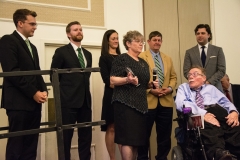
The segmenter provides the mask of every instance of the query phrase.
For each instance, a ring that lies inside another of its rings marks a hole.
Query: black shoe
[[[228,150],[218,149],[217,149],[215,153],[215,158],[213,159],[218,160],[232,160],[232,156]]]

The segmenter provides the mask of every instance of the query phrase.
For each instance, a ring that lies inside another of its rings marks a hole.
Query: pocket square
[[[212,56],[209,58],[215,58],[217,56]]]

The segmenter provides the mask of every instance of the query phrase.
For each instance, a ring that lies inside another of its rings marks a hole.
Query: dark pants
[[[6,160],[36,160],[38,142],[39,134],[32,134],[30,135],[29,135],[13,137],[8,138],[6,150]],[[33,112],[23,111],[7,110],[7,114],[9,123],[9,132],[23,131],[24,130],[37,129],[40,127],[41,115],[41,111],[37,111]]]
[[[149,143],[149,139],[151,135],[151,132],[154,121],[156,125],[157,141],[157,151],[156,160],[167,160],[167,156],[171,148],[171,136],[172,126],[173,108],[171,107],[163,107],[158,101],[158,105],[156,109],[149,109],[147,115],[147,138],[145,146],[139,147],[138,148],[138,160],[148,160]]]
[[[232,154],[236,155],[240,160],[240,126],[239,126],[232,128],[226,123],[226,121],[225,117],[228,115],[227,111],[223,108],[217,105],[218,106],[208,108],[207,111],[215,115],[220,124],[220,128],[207,122],[204,122],[204,128],[201,132],[203,141],[208,158],[211,159],[214,157],[215,152],[217,148],[225,149],[229,150]]]
[[[66,124],[71,124],[87,122],[91,122],[92,118],[91,118],[92,113],[91,108],[88,108],[85,102],[81,108],[62,108],[62,119],[63,125]],[[91,154],[90,150],[91,146],[92,136],[92,128],[91,126],[89,127],[78,128],[78,146],[79,158],[82,160],[90,160]],[[64,141],[65,159],[66,160],[70,160],[71,155],[70,153],[72,137],[73,137],[73,129],[66,129],[68,130],[63,130]]]

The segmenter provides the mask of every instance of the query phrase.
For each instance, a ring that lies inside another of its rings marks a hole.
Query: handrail
[[[46,83],[47,86],[52,86],[53,88],[54,102],[55,103],[56,121],[52,122],[43,122],[42,121],[41,126],[52,125],[56,125],[52,127],[45,127],[37,129],[27,130],[15,132],[6,133],[0,134],[0,139],[18,136],[34,134],[38,133],[42,133],[56,131],[57,137],[57,138],[58,160],[65,160],[64,150],[63,139],[63,130],[65,129],[76,128],[87,127],[106,124],[104,120],[92,122],[87,122],[74,124],[62,125],[61,106],[60,96],[59,81],[59,74],[84,73],[82,72],[100,72],[100,68],[77,68],[61,69],[53,68],[50,70],[40,70],[26,71],[22,71],[4,72],[0,73],[0,77],[22,76],[41,75],[50,75],[52,78],[52,83]],[[0,131],[4,130],[8,130],[8,127],[0,127]],[[0,88],[2,88],[1,84]]]

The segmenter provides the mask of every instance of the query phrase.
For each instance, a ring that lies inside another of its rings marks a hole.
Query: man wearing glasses
[[[195,29],[196,41],[197,39],[198,44],[192,48],[186,51],[185,57],[184,59],[183,72],[186,79],[187,79],[187,75],[192,65],[197,65],[202,67],[205,68],[206,72],[206,76],[207,80],[206,79],[206,84],[211,84],[215,86],[220,90],[222,91],[222,88],[220,80],[225,74],[226,70],[225,57],[222,48],[212,45],[209,43],[212,39],[212,35],[211,30],[208,24],[199,24]]]
[[[33,129],[37,129],[40,127],[41,115],[41,109],[42,103],[46,102],[47,98],[47,89],[42,76],[38,75],[34,76],[25,76],[9,77],[5,77],[3,82],[2,97],[2,107],[6,109],[7,114],[9,123],[9,132],[13,132]],[[40,70],[38,53],[36,47],[30,42],[28,38],[33,36],[36,29],[36,21],[35,17],[37,16],[36,12],[25,9],[17,9],[13,15],[13,20],[17,30],[10,35],[5,35],[1,38],[0,43],[0,61],[2,66],[3,72],[22,71]],[[39,134],[34,134],[30,135],[12,137],[8,138],[6,150],[6,160],[17,160],[21,159],[28,160],[35,160],[37,153],[37,147]]]
[[[201,67],[197,66],[193,66],[187,74],[188,83],[184,83],[179,86],[177,93],[175,102],[176,104],[177,110],[182,111],[183,105],[186,107],[191,107],[193,115],[204,115],[204,129],[201,130],[202,138],[205,148],[208,159],[212,159],[219,160],[225,160],[232,159],[230,152],[240,158],[240,129],[238,117],[239,113],[236,108],[228,99],[224,94],[215,87],[209,84],[205,84],[206,80],[206,74],[205,70]]]
[[[156,126],[157,140],[157,151],[156,160],[167,160],[167,156],[170,150],[171,146],[171,135],[172,125],[173,107],[174,103],[172,95],[172,92],[175,88],[177,81],[177,77],[173,65],[172,59],[167,55],[162,52],[160,52],[160,48],[162,43],[162,35],[159,31],[154,31],[149,34],[148,44],[150,49],[138,55],[147,62],[149,66],[150,74],[150,82],[154,81],[153,80],[153,71],[156,75],[159,83],[159,88],[148,89],[147,92],[148,107],[147,120],[147,137],[145,146],[139,147],[138,150],[138,160],[144,160],[148,159],[149,141],[153,124],[155,122]]]

